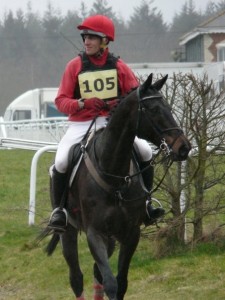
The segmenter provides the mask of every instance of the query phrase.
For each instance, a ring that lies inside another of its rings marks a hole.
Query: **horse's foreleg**
[[[61,238],[62,242],[63,252],[64,257],[69,267],[70,273],[70,283],[71,287],[77,298],[77,299],[81,300],[85,300],[84,296],[83,295],[83,275],[80,268],[78,254],[78,245],[77,241],[78,231],[70,225],[69,224],[67,231],[63,234]]]
[[[99,270],[101,274],[103,287],[106,294],[110,300],[116,300],[117,288],[117,283],[116,279],[113,275],[109,265],[108,256],[108,254],[107,239],[105,239],[92,228],[88,228],[87,233],[87,239],[90,250],[93,257],[96,263],[98,268],[96,271]]]
[[[95,262],[94,265],[93,269],[94,277],[94,281],[93,285],[94,291],[94,295],[93,299],[96,300],[103,300],[104,298],[104,288],[102,283],[103,281],[102,276],[97,264]]]
[[[127,289],[128,284],[128,280],[127,280],[129,268],[131,260],[139,242],[140,236],[140,228],[138,227],[130,231],[128,236],[121,243],[119,255],[118,269],[118,273],[117,278],[118,286],[117,299],[119,300],[123,300]]]
[[[97,264],[95,262],[94,264],[93,270],[94,276],[94,295],[93,299],[96,300],[104,300],[104,292],[103,281],[102,276]],[[107,241],[107,251],[108,257],[109,259],[112,255],[115,249],[115,240],[112,238],[108,238]]]

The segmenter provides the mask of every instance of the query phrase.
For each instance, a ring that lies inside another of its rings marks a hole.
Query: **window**
[[[31,110],[16,110],[15,112],[14,110],[13,117],[13,121],[22,120],[31,119]]]
[[[216,45],[217,51],[217,61],[225,61],[225,43],[223,42],[221,43],[220,43]]]
[[[47,103],[46,106],[46,117],[61,117],[66,115],[58,111],[54,104],[55,103]]]
[[[217,61],[225,61],[225,47],[219,47],[217,51]]]

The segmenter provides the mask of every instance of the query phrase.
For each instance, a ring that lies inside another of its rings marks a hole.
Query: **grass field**
[[[53,154],[49,153],[42,156],[38,167],[37,196],[37,213],[35,225],[31,227],[28,226],[28,213],[30,166],[34,152],[21,150],[0,150],[0,274],[0,300],[72,300],[74,297],[69,285],[68,268],[61,254],[60,245],[52,257],[47,257],[43,250],[47,242],[43,241],[40,245],[36,245],[34,241],[41,227],[41,222],[49,216],[50,210],[48,191],[48,168],[53,159]],[[162,300],[167,299],[172,300],[202,300],[225,299],[225,261],[224,246],[219,247],[211,243],[199,245],[192,250],[180,252],[173,256],[169,256],[159,259],[154,256],[156,244],[153,239],[142,238],[131,264],[129,276],[129,288],[125,300]],[[79,241],[80,260],[85,279],[85,292],[88,300],[92,298],[92,265],[93,261],[87,248],[85,235],[81,234]],[[112,268],[116,272],[117,252],[111,260]]]

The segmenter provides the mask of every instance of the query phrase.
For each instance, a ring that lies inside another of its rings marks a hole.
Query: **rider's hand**
[[[102,100],[98,98],[94,97],[95,98],[85,99],[84,102],[84,108],[87,109],[93,110],[95,111],[99,111],[105,107],[105,102]]]
[[[109,110],[113,109],[114,107],[118,105],[118,101],[120,100],[116,99],[113,99],[115,100],[107,101],[106,104],[106,109]]]

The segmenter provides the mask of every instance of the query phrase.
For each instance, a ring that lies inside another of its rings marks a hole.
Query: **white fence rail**
[[[3,118],[1,116],[0,121],[0,136],[1,142],[3,138],[35,141],[49,143],[58,143],[68,127],[68,123],[67,118],[63,117],[51,118],[40,119],[34,120],[12,121],[8,122],[4,122]]]
[[[55,152],[59,141],[68,127],[68,121],[64,118],[53,118],[37,120],[30,120],[10,122],[4,122],[3,118],[0,117],[0,149],[9,149],[14,148],[30,150],[36,151],[33,157],[31,165],[30,174],[30,187],[29,208],[29,212],[28,221],[29,225],[33,225],[35,222],[36,190],[36,185],[37,167],[39,159],[44,153],[49,152]],[[225,154],[225,146],[221,146],[220,150],[219,148],[216,154]],[[196,155],[198,152],[198,148],[193,148],[189,155],[192,156]],[[206,150],[210,151],[215,147],[210,147]]]
[[[67,119],[62,117],[37,120],[29,120],[10,122],[5,122],[1,116],[0,118],[0,149],[10,149],[14,148],[30,150],[36,151],[33,157],[31,165],[30,176],[30,186],[29,207],[28,224],[32,226],[35,222],[36,191],[37,167],[39,159],[44,153],[49,152],[56,151],[58,143],[68,127],[68,123]]]
[[[46,152],[52,151],[56,151],[57,149],[57,145],[53,146],[47,146],[43,147],[37,151],[33,157],[31,165],[30,178],[30,192],[29,205],[29,209],[28,224],[30,225],[34,225],[35,221],[35,217],[36,197],[36,183],[37,169],[38,161],[42,154]]]

